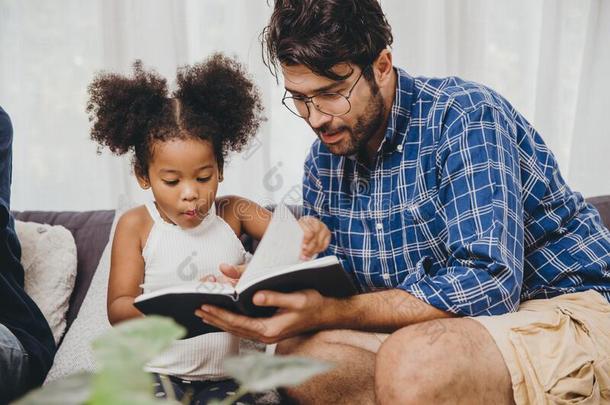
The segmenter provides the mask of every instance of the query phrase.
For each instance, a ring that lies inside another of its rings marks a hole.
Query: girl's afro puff
[[[177,77],[178,89],[169,98],[166,80],[154,71],[146,71],[139,60],[134,63],[132,77],[111,73],[99,73],[88,87],[89,99],[86,109],[92,122],[91,138],[103,147],[107,147],[115,154],[134,153],[134,167],[137,175],[147,178],[154,142],[176,138],[195,137],[212,142],[218,164],[221,169],[229,151],[240,151],[256,133],[263,119],[261,97],[257,89],[247,76],[242,66],[235,60],[216,53],[201,63],[180,68]]]

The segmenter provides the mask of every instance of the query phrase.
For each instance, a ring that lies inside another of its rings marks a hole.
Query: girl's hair
[[[86,110],[92,123],[91,138],[101,146],[106,146],[115,154],[133,153],[133,164],[136,175],[142,178],[148,178],[148,170],[155,142],[178,138],[194,137],[211,142],[220,171],[228,152],[241,150],[256,133],[263,118],[261,98],[258,90],[248,78],[242,64],[217,52],[202,63],[180,68],[177,75],[177,89],[169,97],[166,80],[153,70],[145,70],[140,59],[134,63],[132,77],[111,73],[98,73],[88,88],[89,98]]]

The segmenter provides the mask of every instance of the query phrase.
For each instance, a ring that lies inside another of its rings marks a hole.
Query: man
[[[306,120],[318,137],[305,163],[303,187],[305,213],[321,218],[334,234],[327,254],[336,254],[366,293],[344,300],[326,298],[311,290],[286,295],[262,290],[253,299],[255,304],[280,307],[279,314],[264,320],[251,319],[209,306],[198,312],[204,320],[236,334],[266,342],[280,342],[276,352],[311,356],[336,363],[336,369],[287,392],[291,398],[304,403],[465,403],[516,404],[579,401],[610,402],[610,232],[602,226],[598,212],[565,185],[554,158],[537,132],[504,98],[484,86],[454,78],[436,79],[414,78],[392,64],[390,28],[377,0],[277,0],[264,37],[268,65],[281,68],[286,92],[283,102],[294,114]],[[235,276],[238,269],[225,267],[224,273]]]
[[[42,313],[24,290],[24,270],[20,263],[21,249],[14,228],[14,220],[10,213],[10,193],[12,166],[12,128],[9,116],[0,106],[0,404],[4,404],[16,398],[35,386],[41,385],[52,363],[55,351],[55,343],[50,329]]]

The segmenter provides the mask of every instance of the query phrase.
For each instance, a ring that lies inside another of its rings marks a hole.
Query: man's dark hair
[[[274,9],[268,25],[262,32],[263,60],[276,78],[278,65],[304,65],[315,73],[333,80],[343,80],[351,74],[339,75],[331,70],[336,64],[347,62],[358,66],[363,69],[374,61],[380,52],[392,44],[393,38],[390,26],[377,0],[275,0]],[[365,76],[369,81],[372,76],[370,71]]]

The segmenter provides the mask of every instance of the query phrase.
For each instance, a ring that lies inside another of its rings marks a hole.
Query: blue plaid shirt
[[[556,160],[534,128],[500,95],[481,85],[453,77],[440,79],[413,78],[397,68],[398,79],[395,97],[385,136],[373,164],[361,163],[353,157],[334,156],[318,139],[313,145],[304,167],[303,193],[305,214],[319,217],[332,230],[332,241],[325,254],[336,254],[364,291],[392,288],[400,288],[437,308],[460,315],[494,315],[516,310],[521,301],[592,289],[597,290],[610,300],[610,233],[602,224],[597,210],[568,188],[561,176]]]

